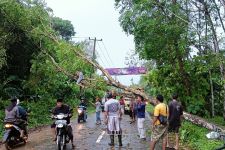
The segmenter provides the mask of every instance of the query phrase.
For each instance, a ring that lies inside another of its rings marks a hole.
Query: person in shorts
[[[183,116],[183,108],[180,102],[177,101],[178,97],[178,93],[177,95],[176,93],[172,95],[172,101],[169,102],[169,117],[168,119],[169,123],[168,132],[174,132],[176,136],[176,143],[174,148],[177,150],[179,149],[179,129],[181,125],[181,121]]]
[[[156,142],[158,142],[161,137],[163,140],[162,146],[162,150],[166,150],[167,138],[167,132],[168,126],[167,124],[163,124],[160,120],[160,116],[163,116],[167,118],[168,114],[168,112],[167,105],[163,103],[163,99],[164,99],[162,95],[157,95],[156,100],[157,105],[155,106],[154,111],[154,117],[152,123],[152,133],[151,137],[150,150],[154,150]]]

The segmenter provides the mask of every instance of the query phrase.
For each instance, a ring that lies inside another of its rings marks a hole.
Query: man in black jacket
[[[52,110],[52,114],[55,115],[62,113],[65,114],[69,114],[67,118],[66,118],[68,126],[68,135],[71,141],[72,145],[73,148],[74,146],[73,141],[73,137],[72,128],[70,124],[70,119],[72,116],[71,112],[70,111],[70,107],[68,105],[64,104],[63,105],[63,100],[62,98],[58,98],[57,101],[56,107]],[[54,137],[55,135],[54,141],[56,141],[56,125],[54,121],[53,124],[51,126]]]

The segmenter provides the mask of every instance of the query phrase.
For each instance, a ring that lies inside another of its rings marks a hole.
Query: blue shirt
[[[137,103],[137,117],[140,118],[145,118],[145,105],[147,104],[143,103]]]

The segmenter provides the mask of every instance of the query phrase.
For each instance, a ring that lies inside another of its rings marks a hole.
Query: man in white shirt
[[[107,97],[107,102],[105,102],[105,108],[104,106],[105,114],[105,122],[107,125],[108,133],[110,136],[111,143],[110,141],[109,145],[111,146],[114,146],[114,134],[117,134],[118,136],[119,146],[122,146],[122,131],[120,122],[122,117],[121,109],[118,100],[114,99],[115,95],[113,92],[110,92]]]

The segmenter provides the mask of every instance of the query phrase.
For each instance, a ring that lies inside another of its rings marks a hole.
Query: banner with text
[[[128,68],[106,68],[105,70],[111,75],[136,75],[143,74],[147,73],[147,69],[144,67],[130,67]]]

